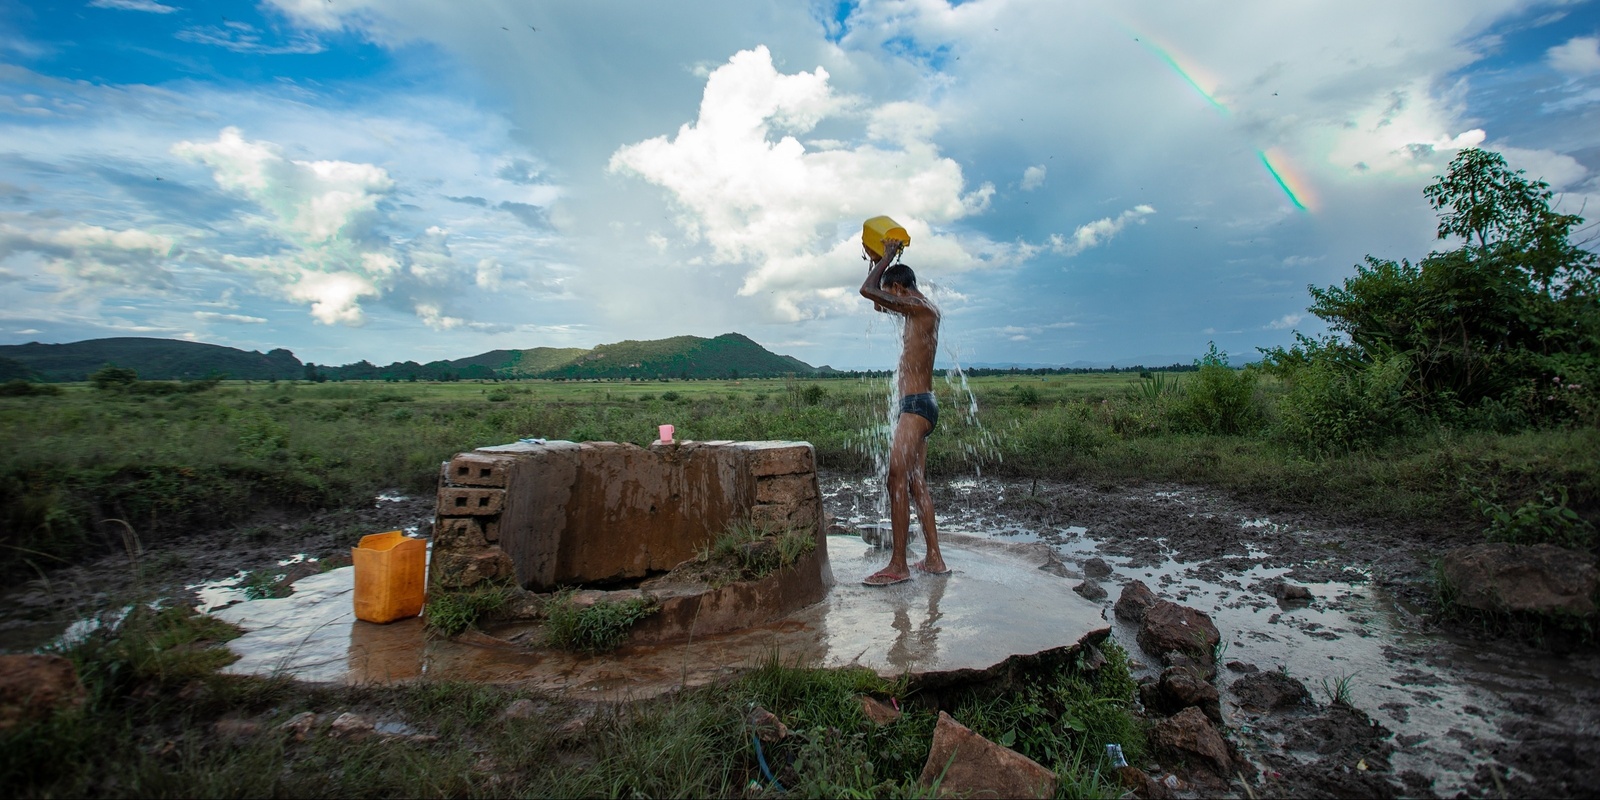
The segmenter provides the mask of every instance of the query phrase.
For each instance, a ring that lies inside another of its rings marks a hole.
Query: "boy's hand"
[[[885,258],[892,259],[904,249],[904,243],[897,239],[893,238],[885,238],[884,243]]]

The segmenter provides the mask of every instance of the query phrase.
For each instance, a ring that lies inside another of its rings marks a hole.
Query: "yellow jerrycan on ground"
[[[417,616],[423,609],[425,594],[426,544],[423,540],[406,537],[400,530],[364,536],[352,551],[354,570],[354,608],[357,619],[380,624]]]
[[[865,221],[863,225],[862,243],[868,252],[874,260],[881,258],[884,251],[884,241],[890,237],[900,241],[907,247],[910,243],[910,237],[905,228],[888,216],[878,216]]]

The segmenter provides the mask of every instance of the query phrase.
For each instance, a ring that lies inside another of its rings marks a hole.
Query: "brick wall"
[[[690,558],[734,521],[748,519],[766,528],[799,528],[814,531],[820,551],[826,552],[813,446],[804,442],[716,442],[654,443],[648,448],[616,443],[514,443],[459,454],[442,467],[429,580],[438,589],[463,589],[489,579],[513,578],[524,588],[542,592],[569,585],[619,585],[665,571]]]

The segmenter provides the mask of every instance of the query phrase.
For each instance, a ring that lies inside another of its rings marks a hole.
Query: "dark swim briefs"
[[[900,410],[902,414],[910,413],[921,416],[928,420],[930,424],[928,432],[924,434],[925,439],[937,425],[938,417],[938,406],[934,393],[928,392],[903,396]]]

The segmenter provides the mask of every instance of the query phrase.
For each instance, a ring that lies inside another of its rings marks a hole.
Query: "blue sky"
[[[913,231],[906,258],[944,310],[944,361],[1047,363],[1190,360],[1213,341],[1240,360],[1323,327],[1306,312],[1306,285],[1338,283],[1364,255],[1417,258],[1439,245],[1422,190],[1462,146],[1487,146],[1553,186],[1568,211],[1600,197],[1600,2],[1057,2],[1005,0],[798,3],[758,0],[695,3],[355,0],[1,2],[0,29],[0,344],[134,335],[185,338],[251,349],[286,347],[315,363],[459,358],[495,348],[586,346],[626,339],[738,332],[816,365],[888,366],[897,352],[893,326],[858,297],[860,221],[886,212]]]

